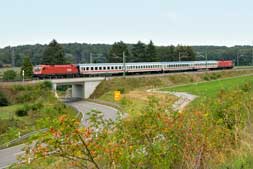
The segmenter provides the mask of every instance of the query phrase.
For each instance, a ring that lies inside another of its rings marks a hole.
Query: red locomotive
[[[221,68],[231,68],[235,65],[233,65],[233,61],[229,60],[221,60],[223,61],[218,61],[218,67]]]
[[[58,76],[65,77],[76,77],[74,76],[78,75],[78,69],[76,65],[70,64],[66,64],[68,65],[41,65],[35,66],[33,71],[34,77],[54,77]]]

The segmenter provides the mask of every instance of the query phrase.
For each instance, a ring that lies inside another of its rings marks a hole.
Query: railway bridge
[[[93,92],[94,92],[96,88],[105,78],[103,77],[96,77],[92,78],[80,78],[62,79],[51,79],[50,81],[52,82],[53,86],[53,91],[54,89],[56,96],[57,94],[57,86],[71,85],[72,87],[72,97],[75,98],[82,98],[86,99],[90,97]]]

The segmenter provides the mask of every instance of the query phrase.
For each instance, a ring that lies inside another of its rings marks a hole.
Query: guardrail
[[[4,149],[14,145],[18,145],[16,144],[20,143],[31,136],[38,133],[45,132],[49,129],[47,128],[43,128],[45,129],[42,129],[28,133],[19,137],[20,138],[15,139],[1,145],[0,144],[0,149]]]

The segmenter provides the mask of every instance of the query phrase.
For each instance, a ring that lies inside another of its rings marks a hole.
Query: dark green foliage
[[[112,46],[109,52],[109,54],[108,58],[107,58],[109,62],[115,63],[119,62],[119,63],[123,62],[123,52],[125,52],[125,56],[129,56],[129,53],[127,45],[122,41],[118,42],[115,42]]]
[[[50,81],[45,81],[40,84],[40,85],[42,89],[48,89],[48,90],[52,89],[53,85]]]
[[[15,114],[20,117],[27,116],[28,114],[29,109],[28,105],[24,105],[24,106],[16,111]]]
[[[3,80],[8,80],[6,81],[11,80],[15,80],[17,74],[16,73],[14,70],[8,70],[4,72],[3,76]]]
[[[4,67],[3,66],[3,63],[0,59],[0,68]]]
[[[56,64],[65,64],[66,62],[64,55],[64,51],[63,47],[59,44],[58,44],[56,40],[54,40],[51,42],[50,43],[46,49],[43,54],[42,60],[42,64],[47,64],[51,65]]]
[[[132,50],[131,49],[132,56],[131,60],[135,62],[142,61],[143,61],[143,62],[148,60],[148,58],[146,58],[146,48],[145,44],[140,41],[138,41],[137,44],[134,44]]]
[[[178,61],[178,56],[179,54],[177,48],[179,47],[171,46],[156,46],[154,51],[154,44],[150,42],[148,45],[144,44],[146,53],[141,55],[145,55],[145,58],[141,57],[134,57],[130,52],[135,44],[126,44],[122,41],[112,44],[114,45],[102,44],[70,43],[66,44],[56,45],[57,50],[53,50],[56,48],[51,45],[42,45],[38,44],[34,45],[28,45],[13,47],[12,48],[8,47],[0,49],[0,61],[4,64],[11,64],[11,57],[10,52],[13,48],[15,52],[14,58],[15,58],[15,66],[22,66],[23,58],[26,56],[30,56],[30,59],[33,65],[36,65],[44,63],[55,63],[62,60],[62,54],[63,52],[65,63],[90,63],[90,55],[92,52],[93,59],[93,63],[110,62],[122,62],[122,55],[124,50],[125,52],[127,62],[141,62],[145,61],[149,62],[154,61]],[[184,61],[184,53],[186,53],[186,56],[194,56],[196,51],[199,56],[199,49],[193,52],[190,47],[184,47],[182,55]],[[49,57],[48,53],[60,53],[60,59],[57,59]],[[155,53],[158,58],[154,57]],[[194,57],[190,57],[191,60]],[[200,59],[199,57],[196,59]],[[61,64],[62,62],[58,63]]]
[[[8,101],[5,95],[1,92],[0,93],[0,106],[8,106]]]
[[[150,42],[147,46],[146,51],[146,57],[148,61],[150,61],[154,62],[159,61],[159,59],[157,55],[156,48],[151,40]]]
[[[22,65],[20,73],[21,77],[23,76],[22,73],[23,70],[24,72],[25,79],[26,78],[31,78],[33,74],[33,65],[31,64],[30,57],[24,57],[23,61],[23,65]]]
[[[116,89],[122,93],[120,94],[124,94],[125,92],[125,88],[123,87],[119,87],[121,88]]]

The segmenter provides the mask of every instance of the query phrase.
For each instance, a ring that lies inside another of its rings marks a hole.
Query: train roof
[[[129,62],[125,64],[128,65],[154,65],[161,64],[159,65],[166,64],[192,64],[209,63],[216,63],[218,62],[214,60],[210,60],[208,61],[189,61],[173,62]],[[123,63],[87,63],[83,64],[76,64],[79,66],[112,66],[123,65]]]

